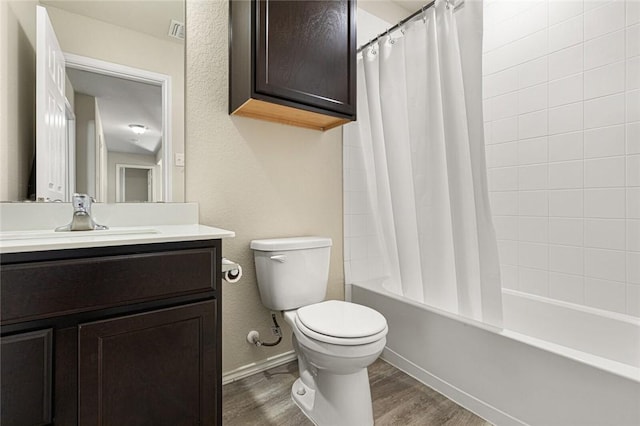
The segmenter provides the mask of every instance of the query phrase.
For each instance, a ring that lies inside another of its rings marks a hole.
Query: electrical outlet
[[[183,153],[175,153],[175,166],[185,166],[185,158]]]

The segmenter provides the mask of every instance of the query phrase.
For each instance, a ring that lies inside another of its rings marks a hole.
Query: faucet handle
[[[93,199],[89,195],[85,194],[74,193],[72,200],[74,212],[83,212],[90,213],[92,203]]]

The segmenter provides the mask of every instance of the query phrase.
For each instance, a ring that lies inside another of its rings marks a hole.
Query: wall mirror
[[[6,166],[1,171],[0,201],[68,201],[74,192],[88,193],[99,202],[184,202],[184,52],[185,0],[106,1],[102,0],[9,0],[2,6],[8,25],[1,30],[8,41],[5,68],[8,97],[5,106],[9,125],[6,140],[2,140]]]

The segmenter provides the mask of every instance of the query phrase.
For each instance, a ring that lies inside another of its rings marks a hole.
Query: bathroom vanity
[[[99,424],[210,425],[221,424],[221,344],[220,319],[221,238],[233,236],[232,232],[195,224],[153,225],[148,228],[124,227],[103,231],[72,233],[65,236],[27,231],[22,239],[19,232],[0,232],[1,266],[1,404],[1,425],[94,425]]]

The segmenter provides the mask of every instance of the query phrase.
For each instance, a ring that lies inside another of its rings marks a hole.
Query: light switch
[[[175,166],[184,166],[185,164],[185,158],[183,153],[175,153]]]

